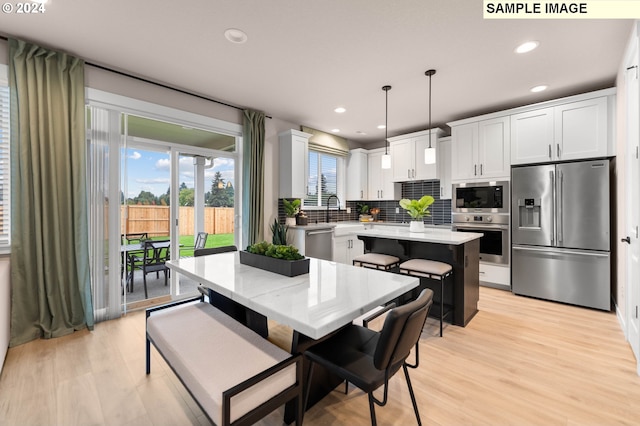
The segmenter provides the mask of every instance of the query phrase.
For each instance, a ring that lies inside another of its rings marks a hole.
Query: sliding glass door
[[[169,272],[165,286],[165,270],[147,266],[152,251],[145,249],[145,240],[156,246],[166,246],[169,258],[192,256],[196,237],[200,233],[207,233],[206,247],[235,244],[238,231],[235,226],[238,209],[235,190],[238,181],[236,167],[239,154],[236,150],[238,136],[223,134],[163,119],[148,117],[90,105],[87,115],[91,195],[91,237],[92,284],[98,321],[117,317],[123,312],[191,294],[196,291],[196,284]]]

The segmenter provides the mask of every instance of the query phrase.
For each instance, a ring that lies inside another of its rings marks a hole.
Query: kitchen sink
[[[353,223],[343,224],[338,223],[334,229],[334,236],[338,237],[339,236],[347,235],[357,231],[364,230],[365,228],[364,224],[357,224]]]

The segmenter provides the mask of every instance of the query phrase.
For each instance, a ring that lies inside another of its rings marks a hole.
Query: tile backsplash
[[[402,183],[401,198],[418,199],[425,195],[430,195],[434,197],[435,201],[429,208],[431,216],[424,217],[424,223],[429,224],[447,224],[451,223],[451,199],[439,199],[440,189],[440,180],[427,180],[425,181],[408,182]],[[354,221],[359,219],[356,210],[357,204],[367,204],[370,209],[376,207],[380,209],[377,219],[385,222],[400,223],[408,223],[411,219],[407,212],[399,207],[398,200],[381,201],[377,200],[357,201],[351,201],[347,200],[346,204],[342,202],[340,211],[330,210],[330,222],[343,221]],[[305,210],[309,219],[309,223],[326,222],[326,210]],[[279,221],[284,222],[285,217],[281,198],[278,201],[278,215]],[[351,213],[347,214],[346,209],[347,207],[351,208]],[[400,208],[398,213],[396,213],[396,208]]]

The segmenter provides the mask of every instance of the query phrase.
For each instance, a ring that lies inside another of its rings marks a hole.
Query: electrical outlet
[[[351,213],[351,208],[349,207],[346,208],[346,213],[349,214]]]
[[[398,214],[400,213],[399,208],[400,207],[396,207],[395,209],[395,213]]]

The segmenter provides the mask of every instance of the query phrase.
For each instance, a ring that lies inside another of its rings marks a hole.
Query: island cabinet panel
[[[445,281],[445,303],[453,305],[454,309],[452,319],[452,324],[464,327],[469,323],[478,311],[479,289],[479,238],[460,244],[446,244],[388,238],[380,238],[373,236],[357,235],[364,242],[365,252],[381,253],[399,257],[402,261],[417,258],[439,261],[450,264],[453,269],[453,276]]]

